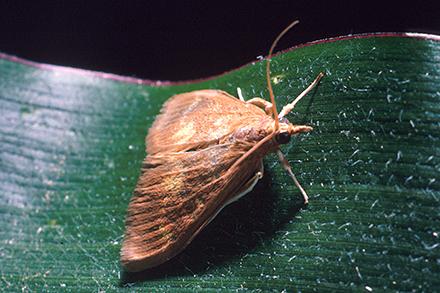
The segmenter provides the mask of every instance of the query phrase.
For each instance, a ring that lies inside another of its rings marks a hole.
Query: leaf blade
[[[298,211],[300,196],[272,155],[265,160],[266,176],[253,193],[225,210],[175,261],[153,272],[128,276],[122,281],[147,280],[134,285],[153,290],[222,289],[226,291],[240,288],[281,290],[288,289],[340,290],[346,287],[409,290],[416,288],[428,290],[438,287],[438,233],[440,229],[438,218],[439,194],[438,172],[440,147],[439,138],[439,42],[432,40],[378,36],[315,44],[275,56],[272,63],[272,74],[277,82],[274,86],[278,107],[292,99],[322,70],[328,72],[316,91],[299,104],[289,120],[314,125],[315,132],[298,138],[284,150],[311,197],[311,204],[306,210]],[[144,155],[144,136],[164,101],[172,94],[203,88],[218,88],[234,94],[238,85],[246,97],[267,96],[264,79],[264,63],[255,63],[213,79],[186,84],[158,86],[117,81],[99,76],[61,69],[40,68],[0,58],[0,127],[1,139],[0,182],[2,261],[2,287],[14,292],[23,288],[34,290],[122,290],[119,275],[119,251],[126,207],[137,178]]]

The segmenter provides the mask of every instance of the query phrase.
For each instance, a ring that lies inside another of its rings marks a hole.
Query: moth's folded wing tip
[[[138,272],[155,267],[162,264],[175,255],[168,245],[163,246],[157,249],[148,249],[144,242],[144,238],[140,237],[126,236],[122,245],[120,257],[120,262],[124,270],[128,272]]]
[[[150,260],[152,255],[147,255],[141,251],[140,246],[135,243],[125,240],[123,244],[121,249],[120,260],[122,266],[125,271],[130,272],[138,272],[150,268],[154,266]]]
[[[142,270],[143,267],[142,262],[142,258],[136,250],[134,246],[129,244],[130,243],[126,241],[128,240],[124,240],[121,250],[120,257],[120,262],[124,270],[128,271],[129,272],[136,272]]]

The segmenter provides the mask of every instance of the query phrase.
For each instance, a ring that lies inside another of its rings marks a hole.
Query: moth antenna
[[[266,66],[266,72],[267,84],[269,92],[271,102],[273,106],[273,112],[275,123],[275,132],[279,127],[278,114],[275,101],[274,95],[270,78],[270,62],[272,55],[274,49],[278,42],[284,35],[286,33],[294,26],[300,22],[296,20],[290,24],[279,34],[271,45],[267,59]]]

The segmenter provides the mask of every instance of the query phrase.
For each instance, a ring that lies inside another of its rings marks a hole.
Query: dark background
[[[257,1],[251,2],[237,0],[231,3],[222,1],[215,4],[211,1],[196,2],[192,1],[108,1],[99,2],[85,1],[53,1],[47,2],[33,1],[25,4],[15,1],[0,1],[0,51],[34,61],[113,73],[148,79],[171,80],[184,80],[211,76],[232,69],[256,59],[260,55],[266,55],[272,41],[285,26],[296,18],[302,22],[282,40],[277,50],[317,39],[357,33],[386,31],[440,33],[440,5],[435,3],[440,1],[421,1],[405,3],[401,1],[351,1]]]

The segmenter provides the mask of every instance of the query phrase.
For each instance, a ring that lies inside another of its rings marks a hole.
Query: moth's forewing
[[[224,92],[216,90],[202,90],[174,96],[166,103],[150,130],[146,140],[147,146],[147,157],[144,162],[142,172],[128,210],[125,236],[121,252],[121,262],[128,271],[138,271],[161,264],[183,250],[199,231],[228,203],[250,185],[249,181],[260,168],[262,154],[255,152],[239,164],[234,164],[257,143],[246,141],[243,137],[239,140],[229,139],[241,127],[259,127],[261,120],[267,117],[263,110],[251,104],[244,103]]]
[[[225,205],[247,185],[249,181],[259,169],[261,158],[251,158],[238,166],[230,167],[252,146],[248,144],[224,144],[209,147],[200,151],[161,154],[149,156],[145,159],[142,174],[130,203],[126,223],[126,230],[121,255],[121,262],[128,271],[138,271],[158,265],[173,257],[185,248],[194,237],[218,212]]]
[[[156,119],[147,136],[147,153],[152,154],[177,151],[182,151],[202,148],[215,143],[220,138],[232,132],[241,126],[252,123],[250,120],[266,116],[265,112],[261,109],[253,105],[245,103],[232,96],[225,92],[217,90],[200,90],[173,96],[170,100],[166,102],[160,114]]]

